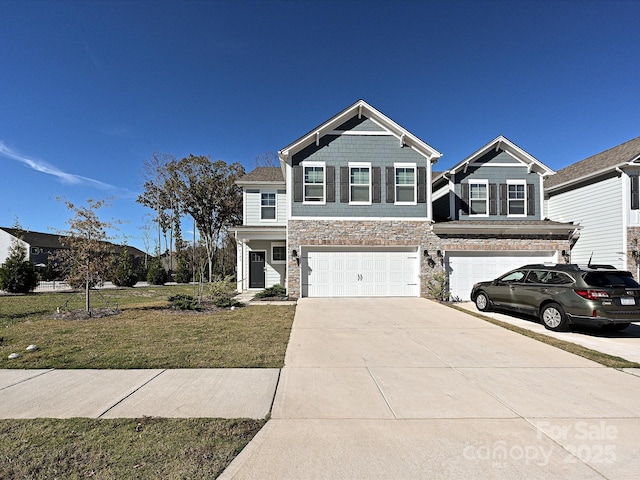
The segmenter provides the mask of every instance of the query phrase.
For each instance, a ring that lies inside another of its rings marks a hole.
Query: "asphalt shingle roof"
[[[255,169],[241,177],[237,182],[284,182],[282,171],[280,167],[256,167]]]
[[[609,170],[635,159],[640,156],[640,137],[637,137],[622,144],[592,156],[561,169],[556,174],[549,177],[545,180],[545,188],[549,188],[599,172]]]

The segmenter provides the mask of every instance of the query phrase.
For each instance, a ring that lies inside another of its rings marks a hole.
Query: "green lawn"
[[[123,313],[102,318],[74,319],[53,319],[57,307],[68,301],[67,307],[79,308],[83,301],[82,294],[66,295],[58,293],[0,297],[0,368],[84,368],[107,369],[160,368],[278,368],[282,366],[295,310],[294,306],[267,305],[204,313],[174,311],[167,308],[169,295],[187,292],[194,287],[173,286],[120,290],[107,290],[100,292],[112,306],[117,303]],[[26,346],[36,344],[40,348],[32,353],[25,352]],[[9,360],[8,355],[15,352],[20,354],[20,358]]]
[[[119,306],[121,314],[100,318],[76,319],[54,319],[55,309],[82,309],[85,297],[79,293],[44,293],[22,296],[0,296],[0,368],[93,368],[116,369],[139,368],[165,368],[282,367],[295,310],[294,306],[257,306],[202,313],[173,311],[168,308],[167,298],[177,293],[195,294],[193,286],[167,286],[131,289],[105,290],[93,294],[92,305],[96,308]],[[108,419],[66,419],[0,420],[0,478],[47,479],[196,479],[217,477],[260,429],[267,420],[181,419],[150,418],[109,420]],[[39,350],[29,353],[24,350],[30,344],[38,344]],[[8,356],[12,352],[20,353],[20,359],[8,360]]]
[[[89,478],[105,480],[140,479],[195,479],[216,478],[253,437],[264,424],[265,420],[181,419],[163,419],[151,418],[102,420],[72,419],[0,420],[0,479],[82,479]]]

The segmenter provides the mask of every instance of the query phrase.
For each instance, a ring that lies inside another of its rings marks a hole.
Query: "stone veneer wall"
[[[570,244],[568,239],[534,238],[529,237],[525,238],[497,238],[493,237],[481,238],[476,238],[450,237],[441,239],[441,249],[447,252],[458,251],[546,251],[569,252],[570,248]],[[564,259],[560,257],[557,263],[564,263]]]
[[[431,231],[430,221],[409,221],[395,220],[391,221],[309,220],[289,220],[287,232],[288,266],[288,293],[291,298],[299,298],[301,294],[300,273],[300,268],[290,254],[293,249],[302,252],[302,247],[315,246],[414,246],[418,247],[420,262],[420,292],[422,296],[427,296],[428,284],[435,272],[442,268],[437,263],[435,268],[430,267],[421,254],[425,249],[436,254],[438,239]]]
[[[545,236],[520,238],[497,238],[488,236],[484,238],[461,236],[454,237],[448,236],[438,237],[431,230],[431,224],[427,221],[409,221],[395,220],[391,221],[307,220],[289,220],[288,225],[287,253],[288,271],[288,295],[292,298],[299,298],[301,294],[300,268],[291,254],[292,250],[302,251],[302,247],[315,246],[418,246],[420,266],[420,296],[429,297],[428,286],[435,273],[443,270],[444,266],[437,261],[435,253],[438,249],[444,252],[461,251],[555,251],[560,252],[570,250],[570,244],[568,239]],[[436,262],[434,267],[430,267],[422,252],[427,249]],[[637,232],[640,243],[640,227]],[[559,257],[558,262],[563,263],[564,259]]]
[[[640,261],[640,257],[634,257],[634,252],[640,252],[640,227],[627,227],[627,269],[632,272],[636,280],[640,282],[640,275],[638,267]]]

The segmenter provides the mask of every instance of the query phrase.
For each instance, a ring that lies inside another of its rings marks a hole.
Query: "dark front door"
[[[249,288],[265,288],[265,252],[254,251],[250,253],[249,283]]]

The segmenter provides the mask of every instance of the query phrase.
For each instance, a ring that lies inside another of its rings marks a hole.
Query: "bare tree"
[[[78,206],[67,200],[57,199],[64,202],[68,209],[73,213],[73,217],[67,221],[70,229],[61,232],[60,243],[67,248],[57,251],[56,258],[64,269],[67,276],[67,284],[76,287],[85,286],[85,311],[90,312],[90,289],[95,286],[103,284],[105,279],[110,277],[114,263],[114,246],[109,241],[107,230],[114,228],[114,224],[100,220],[97,211],[106,204],[106,200],[99,200],[87,199],[87,206]]]
[[[158,231],[158,249],[161,250],[162,246],[162,237],[164,237],[166,250],[171,252],[172,246],[167,239],[167,232],[171,231],[174,214],[172,210],[175,203],[175,199],[170,188],[168,188],[168,164],[175,162],[175,157],[169,154],[154,153],[144,164],[144,178],[143,193],[139,195],[136,201],[141,204],[152,209],[155,213],[154,221],[157,223]]]
[[[280,162],[276,152],[272,151],[270,151],[260,154],[255,157],[255,161],[256,167],[276,167],[280,166]]]

